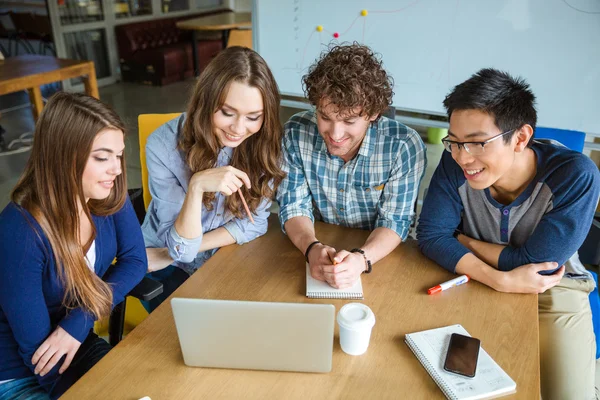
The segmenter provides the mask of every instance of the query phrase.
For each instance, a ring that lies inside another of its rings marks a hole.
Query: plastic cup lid
[[[361,303],[350,303],[343,306],[339,311],[337,316],[337,320],[339,324],[347,329],[355,330],[357,329],[372,328],[375,323],[375,317],[371,309],[367,306]]]

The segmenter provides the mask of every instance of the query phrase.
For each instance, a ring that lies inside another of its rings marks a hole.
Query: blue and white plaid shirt
[[[283,228],[286,221],[296,216],[307,216],[314,222],[315,217],[327,223],[356,228],[372,230],[378,227],[385,227],[397,233],[402,240],[406,240],[414,215],[414,204],[417,198],[419,186],[426,168],[426,148],[417,132],[393,120],[383,117],[370,125],[356,157],[346,163],[339,157],[330,155],[324,141],[318,131],[315,111],[297,113],[285,124],[283,144],[284,171],[288,174],[278,189],[277,200],[280,206],[279,218]]]

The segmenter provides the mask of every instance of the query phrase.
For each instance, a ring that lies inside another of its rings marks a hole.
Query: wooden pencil
[[[254,220],[246,202],[242,194],[241,189],[237,189],[239,190],[237,191],[242,202],[249,219],[252,224],[255,224]]]

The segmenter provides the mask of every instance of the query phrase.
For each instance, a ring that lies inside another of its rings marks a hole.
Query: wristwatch
[[[363,250],[359,248],[355,248],[349,251],[352,253],[360,253],[363,257],[365,261],[367,268],[363,273],[371,273],[372,269],[372,266],[370,260],[368,260]]]

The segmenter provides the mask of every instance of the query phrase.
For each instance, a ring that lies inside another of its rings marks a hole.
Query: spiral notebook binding
[[[336,292],[310,292],[306,294],[308,298],[325,299],[343,299],[358,300],[363,299],[362,293],[358,293]]]
[[[438,386],[442,391],[447,398],[453,400],[458,398],[451,389],[444,381],[439,375],[434,368],[420,350],[413,342],[411,338],[407,334],[405,341],[411,350]]]

